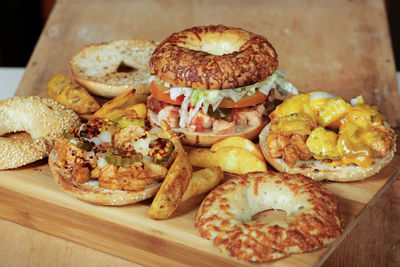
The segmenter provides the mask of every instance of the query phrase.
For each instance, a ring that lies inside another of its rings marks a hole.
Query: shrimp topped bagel
[[[329,180],[345,182],[359,180],[369,177],[378,172],[392,160],[396,148],[395,143],[395,133],[385,120],[385,116],[379,112],[377,107],[366,104],[361,96],[354,99],[349,103],[341,98],[322,92],[310,92],[310,93],[294,96],[286,100],[275,109],[270,115],[271,121],[262,131],[259,137],[261,149],[267,161],[278,170],[282,172],[303,174],[317,180]]]
[[[196,146],[210,146],[216,142],[229,136],[240,136],[250,139],[256,138],[267,121],[267,114],[272,108],[273,98],[272,89],[281,89],[296,94],[297,90],[288,81],[283,78],[283,72],[278,70],[278,57],[275,50],[265,37],[242,29],[220,25],[196,26],[195,27],[174,33],[157,46],[150,60],[150,67],[152,78],[150,85],[151,96],[148,100],[148,118],[158,126],[162,120],[166,120],[173,130],[182,133],[182,142]]]
[[[157,192],[168,172],[168,168],[175,159],[178,148],[182,150],[179,138],[171,131],[165,128],[152,127],[148,121],[138,117],[134,110],[129,113],[112,119],[95,117],[90,119],[87,123],[71,131],[65,131],[61,137],[55,142],[55,147],[49,158],[49,166],[57,183],[69,194],[79,199],[96,204],[107,205],[123,205],[140,201],[154,196]]]

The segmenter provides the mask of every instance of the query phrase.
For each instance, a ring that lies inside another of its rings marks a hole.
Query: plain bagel
[[[60,136],[64,129],[72,129],[79,126],[80,122],[80,118],[71,110],[51,99],[37,96],[23,96],[21,97],[15,97],[0,101],[0,136],[8,133],[21,132],[26,132],[30,134],[30,137],[0,137],[0,153],[2,156],[0,163],[0,169],[7,169],[16,168],[41,159],[47,157],[53,146],[53,140]]]
[[[244,30],[239,28],[228,27],[221,25],[211,25],[194,27],[180,32],[174,33],[159,45],[154,52],[151,58],[150,63],[151,74],[166,82],[179,86],[203,89],[222,89],[235,88],[250,85],[264,80],[274,72],[278,67],[278,59],[275,50],[265,37]]]
[[[292,175],[283,173],[267,172],[251,173],[235,177],[214,189],[203,201],[197,213],[195,225],[202,237],[213,240],[214,244],[222,250],[241,260],[256,261],[264,261],[277,259],[293,253],[309,252],[320,248],[330,243],[342,233],[343,227],[343,220],[337,200],[331,192],[321,187],[320,183],[302,175]],[[268,209],[276,209],[286,211],[286,218],[266,221],[252,219],[253,215]]]
[[[149,92],[148,85],[150,74],[148,63],[152,53],[157,46],[157,42],[141,39],[131,39],[129,40],[118,40],[107,43],[93,44],[84,47],[73,57],[70,63],[70,71],[75,80],[88,89],[91,93],[108,98],[112,98],[136,88],[136,92],[141,94]]]

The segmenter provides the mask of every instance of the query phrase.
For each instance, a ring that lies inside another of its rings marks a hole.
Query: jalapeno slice
[[[173,151],[174,151],[174,145],[170,140],[163,138],[158,138],[150,142],[149,146],[152,150],[153,160],[156,164],[161,164],[167,162],[171,156]]]
[[[218,108],[214,110],[211,108],[209,108],[207,114],[212,117],[216,119],[223,119],[227,121],[232,121],[231,110],[232,109],[226,108]]]
[[[105,160],[110,164],[115,165],[113,166],[123,167],[131,165],[136,162],[141,161],[143,157],[141,153],[133,153],[135,154],[130,153],[113,150],[107,150],[105,156]]]
[[[93,146],[91,143],[87,142],[76,136],[71,132],[67,130],[64,130],[63,133],[64,138],[66,138],[69,142],[73,144],[79,148],[84,150],[87,151],[91,151]]]
[[[131,125],[142,127],[144,128],[145,127],[145,123],[143,119],[134,119],[127,117],[121,117],[117,119],[116,122],[120,128],[125,128]]]

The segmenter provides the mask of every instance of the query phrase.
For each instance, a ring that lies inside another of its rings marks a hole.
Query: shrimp
[[[263,116],[266,112],[266,110],[263,104],[261,104],[255,107],[247,108],[234,109],[232,112],[232,115],[237,124],[242,125],[258,126],[261,125]]]
[[[282,157],[283,148],[288,144],[289,144],[290,136],[284,133],[278,133],[276,134],[272,134],[268,136],[266,141],[269,152],[272,158],[278,158]]]
[[[113,143],[115,148],[124,150],[128,148],[128,146],[135,142],[136,141],[142,136],[145,134],[145,130],[143,127],[137,126],[131,124],[127,127],[122,129],[117,133],[113,136]]]
[[[235,133],[235,125],[234,121],[230,122],[225,121],[221,119],[218,119],[213,122],[213,130],[214,134],[226,134]]]
[[[267,138],[267,146],[270,154],[272,158],[282,158],[284,162],[290,166],[292,166],[299,160],[308,160],[312,158],[311,152],[306,145],[307,136],[298,134],[287,134],[282,132],[275,134],[269,135]]]
[[[178,127],[179,123],[179,107],[171,106],[169,105],[160,110],[157,116],[158,121],[160,121],[164,120],[168,123],[171,128],[175,128]]]
[[[151,184],[156,180],[160,180],[164,179],[168,171],[168,169],[160,165],[150,162],[137,162],[132,165],[123,167],[118,167],[110,164],[101,169],[96,169],[92,170],[92,178],[97,178],[101,186],[110,189],[119,190],[123,190],[138,191],[143,189],[147,184]]]
[[[296,147],[298,151],[299,158],[302,160],[308,160],[312,158],[312,154],[308,147],[306,145],[307,136],[305,135],[297,134],[293,134],[290,138],[290,143]]]

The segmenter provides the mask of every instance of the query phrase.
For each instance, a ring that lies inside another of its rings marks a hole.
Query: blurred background
[[[31,54],[54,4],[56,0],[0,0],[0,67],[25,67],[29,60]],[[386,8],[390,30],[397,71],[400,71],[400,0],[385,0]]]

